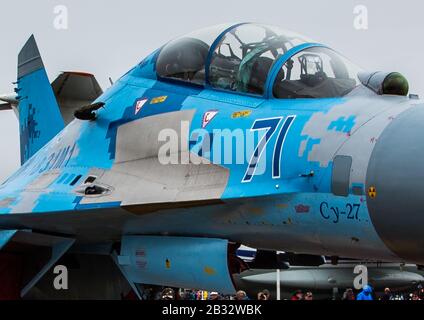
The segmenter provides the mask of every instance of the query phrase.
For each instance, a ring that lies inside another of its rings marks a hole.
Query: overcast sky
[[[94,73],[104,88],[108,86],[108,78],[116,79],[156,48],[171,39],[200,28],[221,23],[250,21],[276,25],[304,34],[341,52],[366,70],[400,71],[409,79],[412,92],[424,95],[423,56],[424,4],[415,0],[342,0],[305,0],[301,1],[273,0],[172,0],[137,1],[133,0],[105,1],[100,0],[1,0],[0,7],[1,58],[0,63],[0,93],[8,93],[13,91],[12,83],[16,78],[17,53],[30,35],[35,34],[51,81],[62,71],[85,71]],[[0,113],[0,181],[8,177],[19,165],[19,146],[17,121],[13,113]],[[68,30],[57,30],[54,26],[54,7],[64,4],[68,10]],[[364,4],[368,10],[368,30],[357,30],[354,26],[354,7]]]

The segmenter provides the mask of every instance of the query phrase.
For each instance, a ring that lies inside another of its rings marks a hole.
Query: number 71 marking
[[[257,167],[268,144],[276,132],[284,117],[275,117],[277,118],[272,118],[256,120],[250,130],[253,132],[267,131],[265,133],[259,142],[252,156],[244,177],[241,183],[247,183],[251,182],[256,172]],[[273,179],[277,179],[281,178],[281,160],[284,144],[288,133],[296,117],[297,116],[288,116],[281,127],[278,137],[275,143],[272,162],[273,174]]]

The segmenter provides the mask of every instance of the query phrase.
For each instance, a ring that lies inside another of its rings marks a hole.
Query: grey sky
[[[0,73],[0,93],[7,93],[13,90],[11,82],[15,81],[17,53],[30,35],[34,32],[51,80],[61,71],[87,71],[95,74],[103,87],[108,87],[108,76],[115,80],[152,51],[172,38],[206,26],[227,22],[251,21],[277,25],[306,35],[318,41],[331,46],[367,70],[400,71],[410,80],[411,92],[424,95],[423,56],[424,43],[421,38],[424,27],[423,12],[424,4],[415,0],[345,0],[341,1],[329,0],[290,1],[282,0],[210,0],[149,1],[123,0],[118,1],[86,0],[18,0],[10,1],[3,0],[0,5],[1,18],[0,23],[1,46]],[[4,179],[18,167],[19,151],[18,126],[14,115],[8,112],[0,114],[0,149],[2,155],[0,165],[0,180]],[[356,5],[366,5],[369,12],[369,30],[357,31],[353,25],[354,17],[353,10]],[[55,5],[66,5],[69,13],[69,29],[59,31],[53,27]]]

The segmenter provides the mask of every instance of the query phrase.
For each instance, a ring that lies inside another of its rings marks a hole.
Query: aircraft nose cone
[[[424,153],[424,106],[417,106],[403,113],[387,127],[378,141],[371,157],[367,173],[368,207],[373,224],[378,234],[392,252],[409,263],[424,264]]]

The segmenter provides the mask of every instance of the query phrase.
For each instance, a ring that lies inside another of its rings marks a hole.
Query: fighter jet
[[[110,256],[134,290],[140,284],[212,290],[227,294],[235,293],[233,275],[245,270],[246,266],[235,254],[240,243],[261,249],[377,261],[424,264],[424,239],[420,236],[424,218],[421,211],[424,174],[421,161],[424,151],[419,142],[424,133],[424,103],[415,95],[409,95],[408,81],[398,72],[365,72],[328,46],[273,26],[241,23],[234,25],[222,25],[200,30],[169,42],[143,60],[102,94],[90,75],[77,73],[74,82],[63,76],[57,87],[50,85],[34,36],[30,38],[19,53],[15,100],[4,99],[18,111],[22,167],[0,186],[0,261],[3,271],[0,281],[7,279],[11,291],[23,297],[58,263],[64,264],[69,253]],[[74,280],[74,286],[89,287],[90,282]]]

